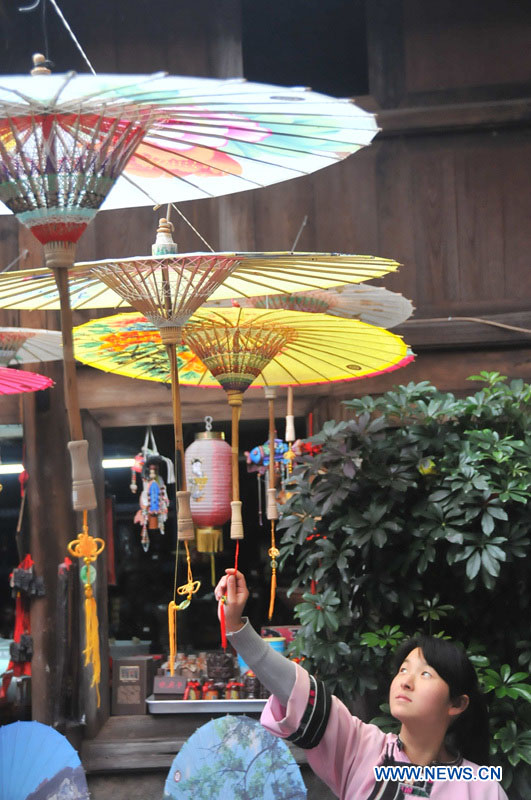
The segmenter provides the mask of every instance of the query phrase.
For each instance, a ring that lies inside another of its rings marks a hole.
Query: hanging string
[[[257,473],[257,479],[258,501],[258,518],[260,527],[263,527],[263,517],[262,500],[261,479],[261,475],[259,471]]]
[[[4,268],[0,269],[0,273],[3,273],[7,271],[17,264],[20,260],[25,259],[29,254],[29,249],[25,249]]]
[[[68,22],[64,16],[61,10],[57,4],[56,0],[50,0],[50,1],[64,25],[69,34],[78,50],[88,66],[92,74],[96,75],[96,72],[92,66],[88,58],[76,37]]]
[[[450,317],[432,318],[423,318],[406,320],[408,321],[404,324],[408,327],[413,324],[464,321],[478,323],[522,333],[531,334],[531,329],[512,325],[482,318],[467,316],[448,316]]]
[[[215,252],[214,249],[208,242],[194,226],[174,203],[167,204],[167,213],[166,217],[169,222],[170,220],[170,207],[174,209],[180,216],[184,221],[193,231],[198,237],[207,247],[211,252]],[[158,204],[153,207],[153,211],[157,211],[163,204]]]
[[[304,228],[306,226],[308,219],[308,215],[305,215],[305,216],[301,225],[294,241],[291,248],[291,251],[294,251],[297,245]]]

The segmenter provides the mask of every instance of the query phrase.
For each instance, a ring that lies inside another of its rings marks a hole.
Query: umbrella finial
[[[31,75],[47,75],[51,74],[51,70],[48,68],[47,63],[48,63],[46,58],[42,53],[37,53],[32,56],[33,65],[33,69],[31,71]]]
[[[173,235],[174,225],[167,218],[163,217],[159,219],[159,224],[157,230],[155,242],[152,246],[152,255],[157,256],[177,254],[178,252],[178,246],[173,239]]]

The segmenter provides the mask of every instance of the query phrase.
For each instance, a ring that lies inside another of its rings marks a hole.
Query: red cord
[[[236,540],[235,558],[234,573],[235,575],[238,569],[238,565],[239,545],[239,540]]]
[[[226,627],[224,606],[225,602],[225,596],[220,601],[220,617],[221,639],[221,644],[223,649],[226,650],[227,646]]]

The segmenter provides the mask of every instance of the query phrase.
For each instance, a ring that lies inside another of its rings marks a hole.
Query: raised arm
[[[215,595],[218,602],[218,615],[220,614],[219,607],[224,596],[225,624],[229,640],[245,662],[256,675],[265,688],[278,698],[281,705],[286,705],[294,685],[296,677],[296,666],[274,649],[256,633],[246,618],[242,616],[249,594],[244,575],[239,571],[234,574],[234,569],[226,569],[226,575],[221,578],[215,590]]]

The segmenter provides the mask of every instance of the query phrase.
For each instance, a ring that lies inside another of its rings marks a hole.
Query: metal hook
[[[23,7],[18,7],[18,11],[21,12],[30,12],[36,10],[39,6],[41,2],[41,0],[36,0],[31,5]]]

